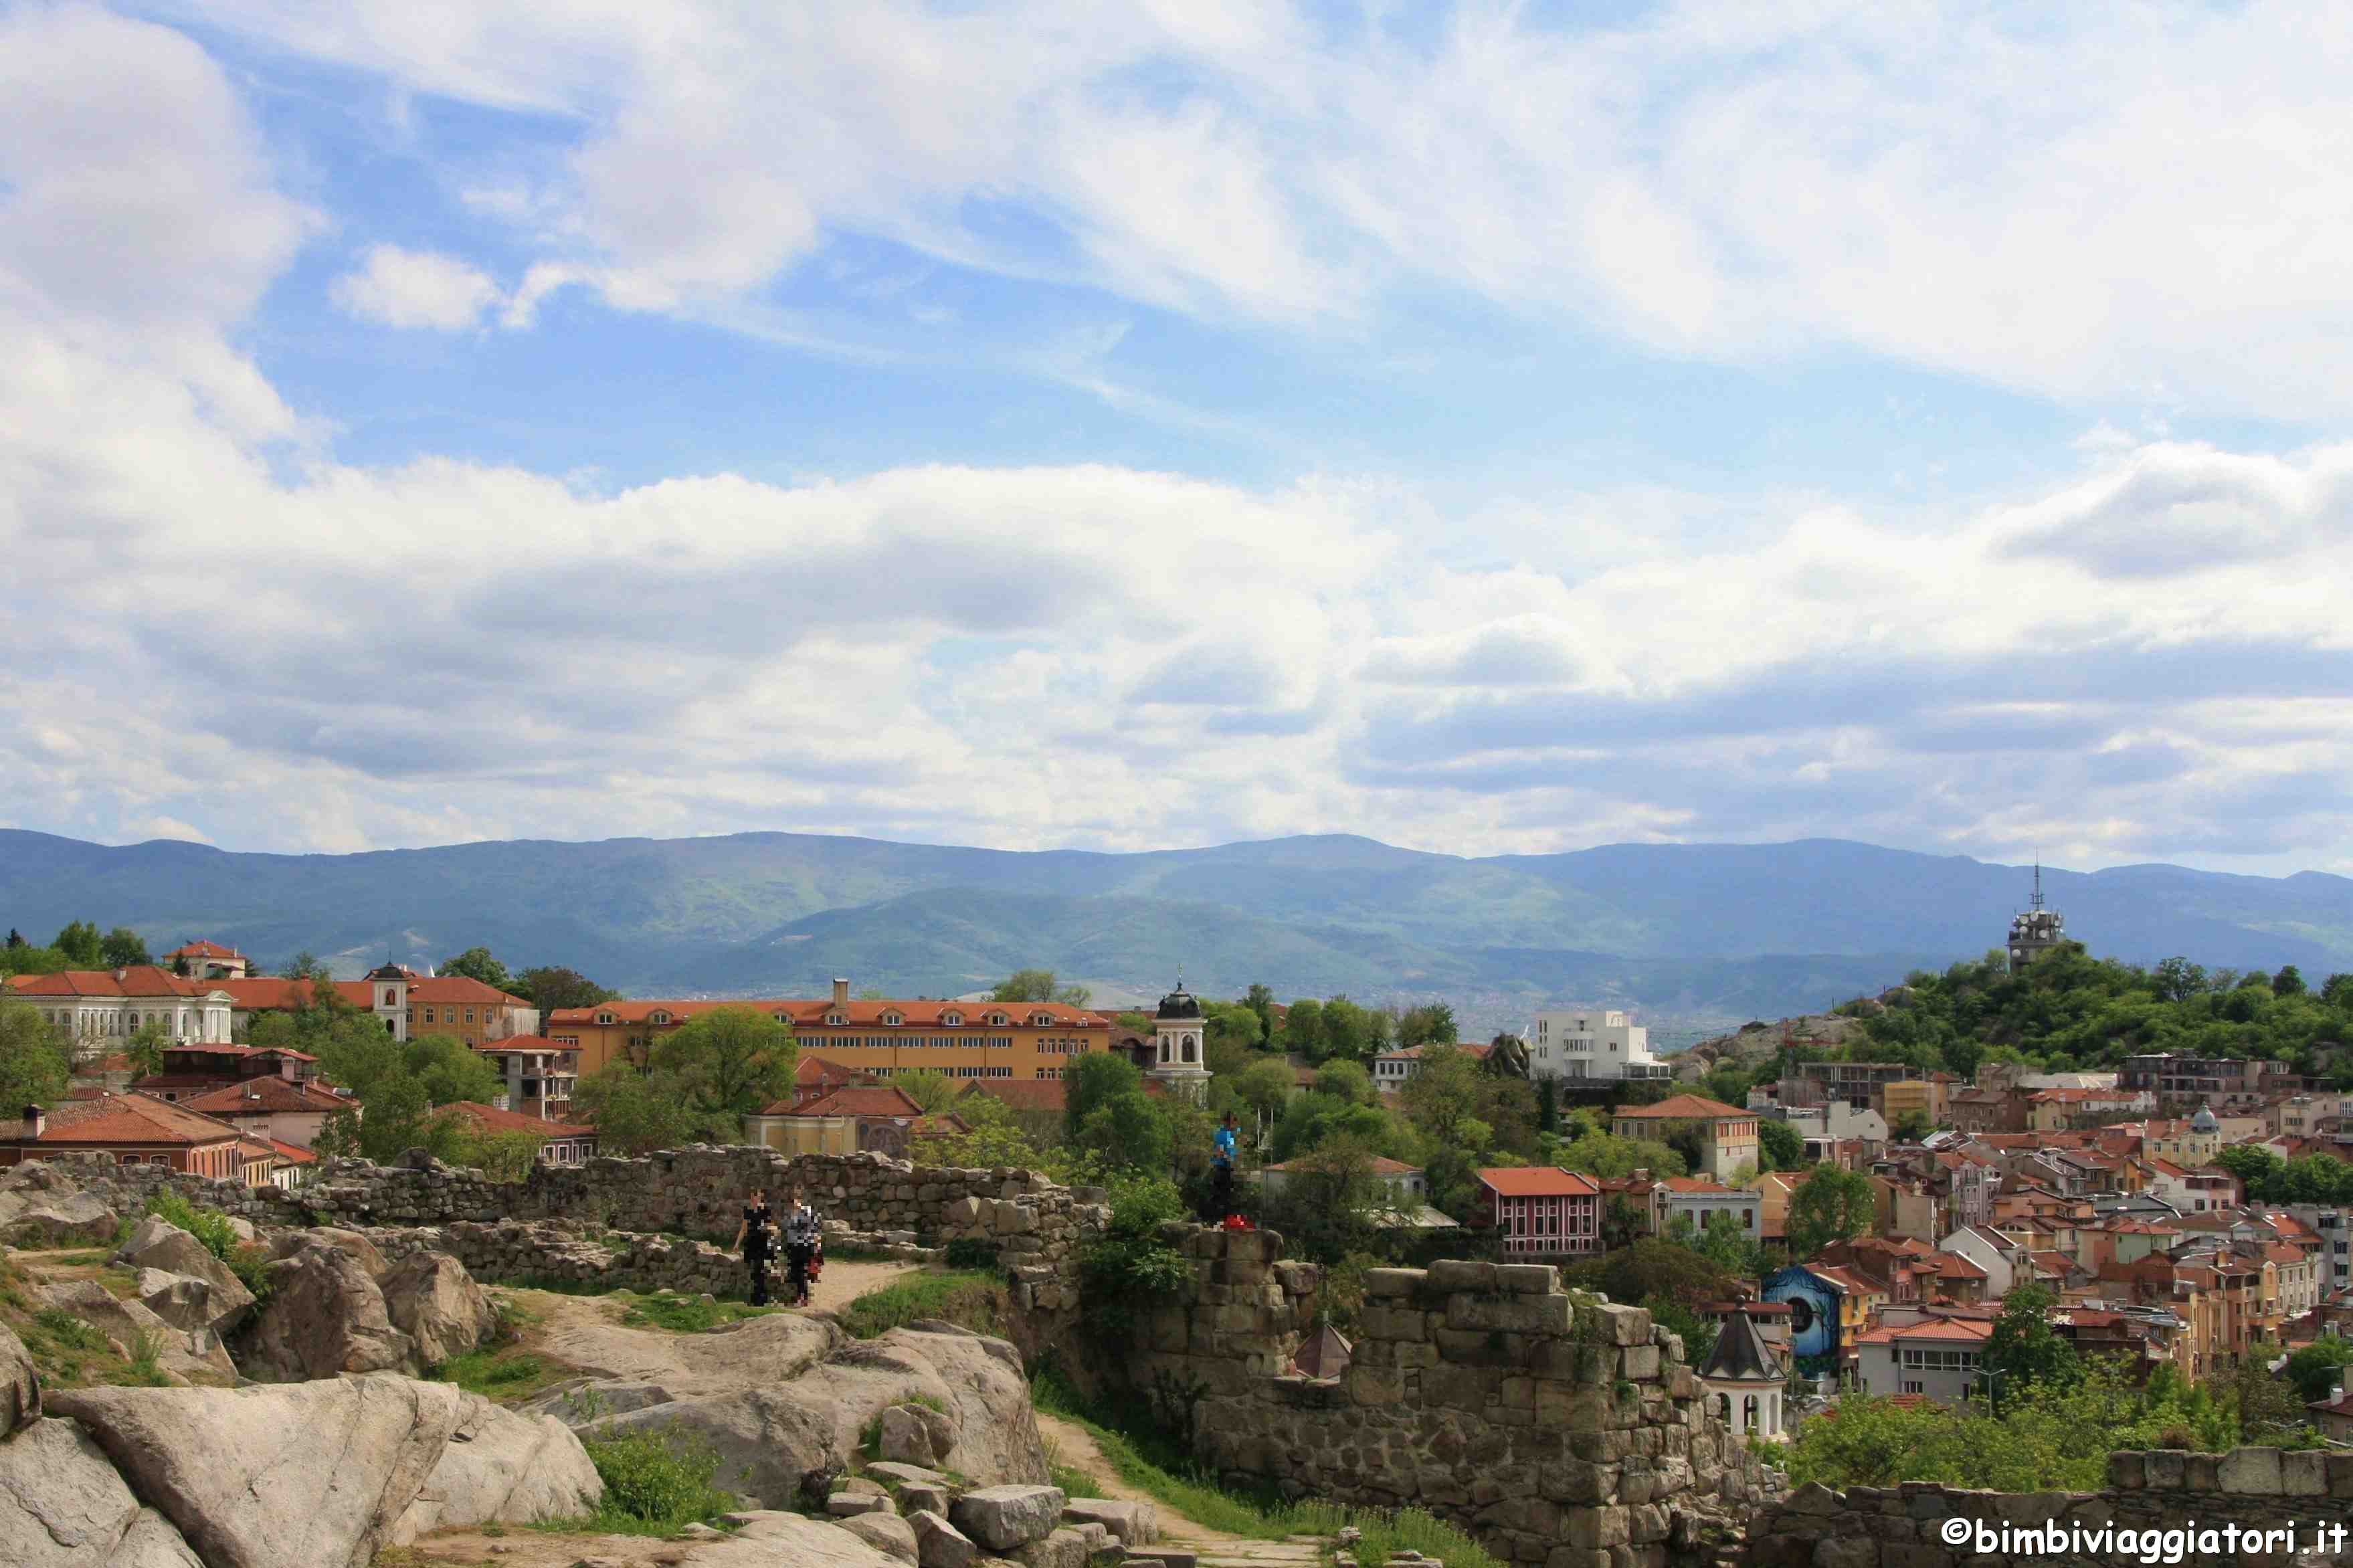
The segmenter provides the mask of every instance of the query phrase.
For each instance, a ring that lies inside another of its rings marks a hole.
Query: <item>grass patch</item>
[[[104,1249],[92,1249],[55,1254],[43,1260],[51,1267],[90,1267],[105,1265],[111,1253]]]
[[[1145,1409],[1086,1405],[1061,1377],[1049,1372],[1031,1381],[1034,1406],[1086,1429],[1120,1479],[1201,1526],[1251,1539],[1279,1540],[1294,1535],[1332,1535],[1352,1524],[1363,1532],[1363,1542],[1354,1552],[1359,1563],[1386,1562],[1391,1550],[1409,1549],[1442,1560],[1451,1568],[1505,1568],[1461,1531],[1416,1509],[1388,1512],[1314,1501],[1285,1503],[1273,1494],[1237,1494],[1203,1477],[1174,1440],[1155,1425]],[[1069,1473],[1092,1485],[1082,1471]]]
[[[623,1314],[623,1322],[630,1326],[656,1328],[681,1333],[701,1332],[750,1318],[769,1315],[783,1309],[773,1307],[754,1307],[744,1303],[698,1296],[682,1296],[668,1290],[633,1299]]]
[[[571,1368],[551,1363],[538,1354],[509,1349],[483,1349],[463,1353],[431,1368],[428,1376],[500,1403],[523,1399],[570,1374]]]
[[[602,1504],[594,1515],[539,1521],[529,1528],[549,1533],[602,1533],[670,1537],[691,1522],[719,1523],[719,1517],[738,1506],[736,1498],[712,1486],[719,1458],[708,1443],[676,1433],[639,1432],[607,1436],[581,1435],[583,1447],[606,1485]]]
[[[917,1319],[939,1319],[989,1334],[1003,1334],[1010,1303],[1007,1289],[999,1278],[972,1270],[919,1274],[871,1291],[854,1300],[840,1316],[843,1326],[854,1338],[871,1338]]]
[[[65,1350],[90,1352],[106,1352],[109,1349],[109,1341],[99,1331],[61,1309],[45,1308],[35,1313],[35,1324],[52,1344]]]

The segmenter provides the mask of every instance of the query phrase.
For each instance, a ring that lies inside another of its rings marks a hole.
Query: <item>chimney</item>
[[[46,1125],[46,1118],[41,1106],[27,1104],[23,1110],[22,1138],[26,1142],[36,1141],[41,1136]]]
[[[118,967],[112,972],[114,980],[118,983],[121,983],[127,980],[127,968]]]
[[[845,977],[835,977],[832,981],[832,1004],[838,1009],[846,1008],[849,999],[849,981]]]

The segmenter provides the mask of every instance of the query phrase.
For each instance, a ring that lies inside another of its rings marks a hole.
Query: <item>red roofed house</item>
[[[174,1104],[227,1123],[250,1138],[259,1138],[308,1151],[330,1118],[341,1110],[360,1111],[357,1101],[311,1083],[294,1083],[281,1078],[265,1076],[178,1096]]]
[[[1555,1167],[1531,1166],[1480,1169],[1473,1224],[1493,1228],[1507,1259],[1594,1254],[1600,1251],[1600,1186],[1591,1176]]]
[[[542,1139],[536,1157],[542,1164],[568,1165],[583,1163],[596,1153],[596,1129],[574,1122],[560,1122],[479,1102],[457,1101],[444,1108],[487,1133],[525,1133]]]
[[[902,1089],[887,1083],[847,1086],[806,1102],[780,1100],[744,1119],[744,1135],[751,1142],[793,1156],[807,1153],[843,1154],[876,1151],[898,1159],[907,1157],[914,1138],[931,1131],[965,1131],[966,1124],[955,1116],[928,1116]]]
[[[174,1040],[227,1043],[232,1038],[233,1009],[226,988],[234,982],[206,982],[180,977],[157,965],[146,964],[107,970],[69,970],[52,973],[10,975],[5,980],[7,993],[37,1007],[44,1021],[66,1036],[78,1057],[98,1056],[113,1049],[147,1024],[158,1025]]]
[[[430,1034],[450,1036],[478,1048],[506,1038],[539,1033],[538,1011],[529,1002],[463,975],[425,976],[403,965],[386,963],[359,980],[326,982],[328,991],[346,1004],[376,1016],[397,1039]],[[240,1032],[256,1014],[296,1010],[314,1004],[317,984],[310,979],[246,978],[213,982],[232,997]]]
[[[1745,1167],[1752,1172],[1760,1165],[1758,1114],[1694,1094],[1683,1093],[1651,1105],[1617,1107],[1613,1114],[1613,1131],[1620,1137],[1663,1142],[1681,1131],[1696,1130],[1701,1155],[1695,1173],[1726,1182]]]
[[[1377,1155],[1369,1160],[1370,1174],[1384,1188],[1388,1205],[1409,1210],[1427,1202],[1427,1183],[1424,1169]],[[1255,1173],[1267,1193],[1280,1192],[1295,1171],[1309,1170],[1312,1161],[1305,1159],[1265,1165]]]
[[[237,1129],[145,1094],[109,1094],[64,1101],[47,1110],[26,1106],[11,1136],[0,1138],[0,1167],[32,1159],[82,1158],[108,1163],[160,1165],[177,1172],[229,1180],[245,1180],[246,1169]]]
[[[1676,1177],[1661,1183],[1656,1194],[1662,1212],[1662,1223],[1671,1225],[1678,1218],[1689,1218],[1695,1231],[1704,1231],[1710,1218],[1718,1214],[1733,1215],[1747,1238],[1754,1240],[1762,1236],[1764,1196],[1757,1189],[1732,1189],[1706,1177]]]
[[[198,980],[244,977],[250,973],[250,963],[241,952],[206,940],[197,939],[162,955],[161,964],[176,973]]]
[[[472,1047],[501,1073],[505,1084],[505,1108],[554,1121],[569,1119],[576,1078],[577,1046],[560,1045],[543,1036],[519,1035]]]
[[[1978,1359],[1991,1332],[1991,1323],[1969,1319],[1929,1319],[1900,1326],[1867,1330],[1854,1337],[1862,1391],[1869,1394],[1918,1394],[1941,1405],[1956,1405],[1979,1388]]]

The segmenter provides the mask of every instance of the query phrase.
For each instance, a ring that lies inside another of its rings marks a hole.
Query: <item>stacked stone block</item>
[[[1320,1281],[1314,1267],[1284,1261],[1273,1233],[1174,1229],[1196,1269],[1188,1298],[1147,1315],[1138,1373],[1147,1385],[1198,1394],[1192,1436],[1198,1455],[1230,1483],[1381,1508],[1417,1507],[1465,1526],[1499,1557],[1556,1568],[1653,1568],[1702,1556],[1715,1528],[1767,1488],[1765,1474],[1708,1410],[1679,1342],[1641,1310],[1561,1289],[1553,1267],[1448,1261],[1422,1269],[1372,1269],[1348,1370],[1337,1379],[1309,1380],[1288,1368],[1303,1332],[1314,1321]]]

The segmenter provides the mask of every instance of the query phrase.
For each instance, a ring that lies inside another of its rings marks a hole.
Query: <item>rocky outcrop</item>
[[[759,1510],[732,1516],[740,1527],[724,1540],[702,1542],[691,1551],[691,1568],[902,1568],[900,1561],[831,1523],[787,1512]]]
[[[420,1251],[403,1259],[383,1273],[377,1281],[392,1324],[413,1341],[418,1360],[431,1367],[481,1346],[496,1330],[496,1317],[489,1298],[460,1262],[446,1254]]]
[[[0,1447],[0,1560],[13,1568],[203,1568],[172,1522],[140,1503],[104,1451],[70,1419],[38,1420]]]
[[[66,1193],[48,1196],[43,1201],[16,1205],[5,1220],[0,1220],[0,1240],[16,1247],[49,1247],[100,1245],[111,1241],[121,1224],[115,1210],[100,1197],[87,1193]]]
[[[294,1382],[386,1370],[417,1369],[416,1342],[392,1323],[383,1292],[351,1252],[328,1244],[300,1248],[270,1266],[271,1297],[237,1342],[237,1361],[248,1376],[262,1381]]]
[[[227,1333],[236,1328],[254,1307],[254,1297],[232,1270],[193,1236],[157,1216],[143,1219],[114,1255],[114,1262],[140,1270],[138,1289],[142,1303],[174,1328]]]
[[[290,1258],[309,1247],[324,1246],[350,1254],[370,1278],[379,1278],[387,1271],[387,1260],[374,1242],[359,1232],[329,1225],[290,1231],[279,1237],[275,1248],[277,1258]]]
[[[0,1442],[34,1422],[42,1415],[37,1374],[29,1353],[20,1338],[4,1323],[0,1323]]]
[[[978,1547],[937,1511],[918,1509],[906,1518],[916,1539],[920,1568],[970,1568],[979,1556]]]
[[[465,1412],[464,1396],[453,1387],[380,1374],[287,1386],[235,1390],[107,1388],[55,1393],[49,1408],[81,1422],[132,1486],[167,1517],[211,1568],[365,1568],[435,1471]]]
[[[158,1365],[178,1378],[221,1383],[233,1382],[238,1373],[219,1335],[207,1330],[182,1330],[174,1327],[140,1300],[119,1300],[95,1280],[85,1279],[51,1284],[42,1289],[46,1302],[76,1317],[106,1337],[118,1352],[126,1357],[135,1354],[142,1336],[151,1339],[158,1348]]]
[[[551,1416],[519,1415],[470,1394],[462,1396],[461,1411],[448,1445],[414,1500],[399,1517],[388,1539],[402,1545],[432,1530],[494,1523],[522,1523],[594,1512],[603,1497],[604,1483],[574,1432]]]
[[[763,1507],[789,1507],[814,1479],[847,1470],[855,1460],[866,1425],[918,1394],[935,1403],[950,1442],[941,1462],[984,1484],[1044,1482],[1048,1471],[1018,1356],[1006,1342],[962,1331],[923,1331],[900,1328],[871,1342],[846,1342],[790,1380],[663,1402],[597,1418],[595,1429],[672,1434],[710,1445],[720,1459],[718,1484]],[[594,1414],[595,1400],[580,1399],[573,1406]]]
[[[1073,1498],[1065,1502],[1063,1519],[1074,1523],[1098,1523],[1126,1547],[1140,1547],[1158,1539],[1157,1507],[1151,1502],[1085,1498]]]
[[[918,1562],[917,1541],[912,1527],[886,1506],[883,1510],[870,1511],[838,1521],[837,1526],[880,1552],[904,1564],[913,1565]]]

